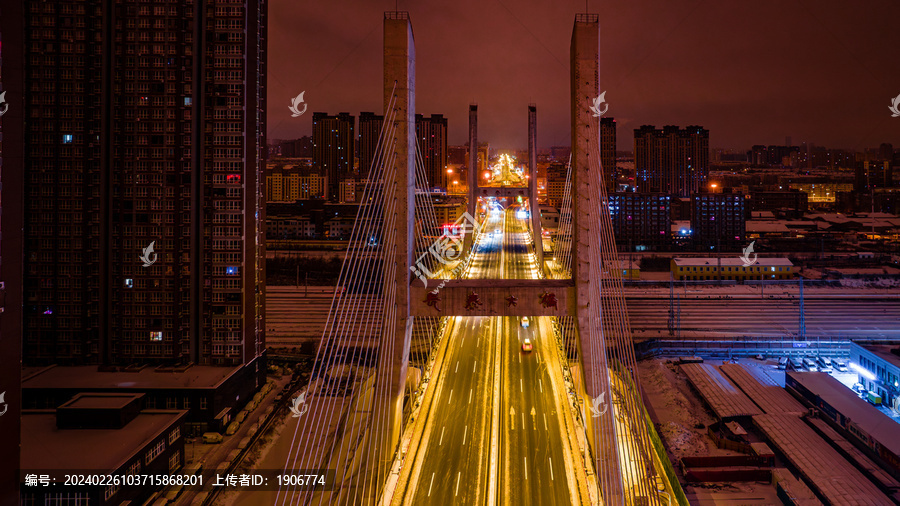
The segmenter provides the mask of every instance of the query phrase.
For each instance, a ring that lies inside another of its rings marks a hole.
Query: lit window
[[[239,267],[235,266],[227,266],[226,269],[226,275],[238,275],[239,273]]]
[[[241,175],[239,174],[228,174],[226,178],[226,182],[229,183],[234,183],[239,184],[241,181]]]
[[[124,283],[126,288],[133,288],[133,279],[129,278],[127,278],[126,280],[125,278],[125,283]]]
[[[74,138],[72,134],[64,134],[62,140],[63,144],[68,144],[72,143]]]
[[[187,106],[191,106],[192,104],[192,98],[190,97],[184,97],[184,105]]]
[[[162,341],[162,331],[151,331],[150,334],[150,340],[153,341]]]

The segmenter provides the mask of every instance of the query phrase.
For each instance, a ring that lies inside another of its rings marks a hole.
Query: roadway
[[[578,492],[570,489],[576,483],[570,458],[566,458],[569,442],[563,427],[567,403],[555,341],[548,321],[534,321],[525,329],[516,317],[461,317],[451,323],[447,352],[437,380],[421,450],[412,464],[415,469],[406,497],[409,504],[504,504],[517,505],[540,504],[579,504]],[[513,210],[489,214],[481,237],[475,246],[475,256],[466,274],[470,278],[537,278],[538,270],[528,240],[526,224],[516,218]],[[523,352],[521,342],[527,337],[533,341],[533,352]]]

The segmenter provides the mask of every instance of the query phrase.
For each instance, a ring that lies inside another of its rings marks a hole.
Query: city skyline
[[[610,106],[606,116],[615,117],[621,129],[635,129],[645,124],[670,125],[700,124],[711,131],[711,148],[745,149],[755,144],[781,144],[785,138],[837,148],[864,150],[888,141],[900,146],[900,122],[887,110],[900,88],[900,69],[882,63],[896,60],[898,36],[889,25],[900,9],[885,2],[852,8],[828,1],[811,11],[802,5],[761,7],[727,6],[706,9],[676,4],[652,11],[641,5],[619,7],[589,4],[587,9],[601,12],[601,87]],[[462,145],[466,138],[466,115],[468,103],[479,103],[481,137],[502,150],[526,147],[527,103],[537,103],[539,148],[569,143],[567,93],[567,41],[546,35],[567,29],[572,15],[585,9],[581,1],[546,7],[530,0],[514,4],[463,2],[440,7],[398,4],[416,23],[415,37],[420,61],[417,70],[417,113],[439,112],[449,119],[449,145]],[[289,100],[303,91],[312,111],[380,111],[379,25],[373,21],[390,5],[352,3],[346,8],[283,4],[270,5],[270,138],[295,138],[312,133],[309,118],[290,118]],[[618,136],[618,150],[630,150],[630,136]],[[297,52],[296,47],[312,48],[307,52]]]

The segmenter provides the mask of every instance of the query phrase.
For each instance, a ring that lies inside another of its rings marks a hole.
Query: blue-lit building
[[[880,396],[884,405],[892,407],[900,407],[900,354],[900,344],[896,343],[892,344],[856,342],[850,344],[850,353],[851,367],[858,375],[859,381],[867,390]]]

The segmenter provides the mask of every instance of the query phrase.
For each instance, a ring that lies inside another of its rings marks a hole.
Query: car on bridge
[[[525,338],[522,344],[522,350],[525,352],[531,352],[533,348],[533,346],[532,342],[529,338]]]
[[[528,328],[530,324],[529,318],[527,317],[522,317],[521,320],[521,326],[524,328]]]

